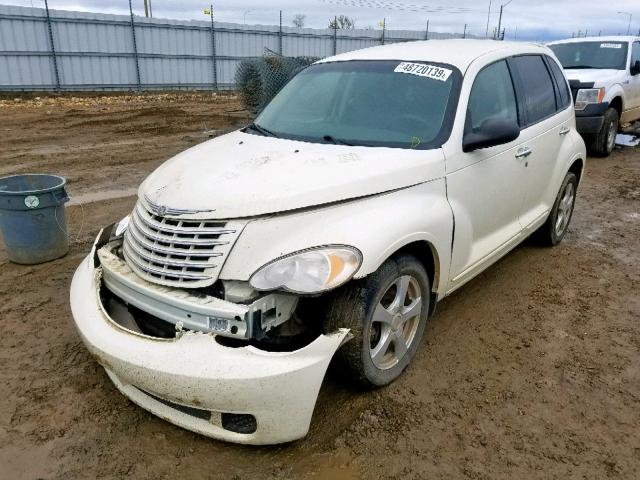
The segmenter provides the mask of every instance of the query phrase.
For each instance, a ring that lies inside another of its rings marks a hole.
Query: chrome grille
[[[124,254],[128,264],[138,275],[149,281],[165,285],[194,288],[211,285],[216,281],[225,258],[244,225],[239,222],[185,219],[175,217],[161,216],[150,211],[139,201],[134,208],[129,225],[125,233]]]

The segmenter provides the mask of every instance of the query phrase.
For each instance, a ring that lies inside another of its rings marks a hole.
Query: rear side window
[[[552,75],[555,79],[558,88],[559,98],[559,110],[562,110],[568,107],[571,102],[571,98],[570,94],[565,77],[562,71],[556,62],[551,58],[547,56],[547,62],[551,70]]]
[[[552,115],[556,112],[556,101],[553,83],[549,72],[541,56],[539,55],[526,55],[513,57],[511,61],[518,74],[522,88],[522,103],[524,108],[525,118],[525,125],[529,126],[538,122]]]
[[[466,120],[466,129],[474,131],[478,129],[484,121],[491,118],[506,119],[518,122],[516,98],[511,77],[506,61],[502,60],[485,67],[476,77],[470,95]]]

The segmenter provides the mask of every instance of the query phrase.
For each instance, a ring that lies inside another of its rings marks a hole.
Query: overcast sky
[[[385,17],[388,29],[424,29],[428,18],[431,31],[452,32],[462,32],[464,23],[468,24],[468,31],[475,35],[484,36],[486,29],[489,0],[408,0],[404,1],[374,0],[220,0],[214,3],[214,18],[219,21],[253,24],[278,24],[279,9],[283,11],[283,24],[291,26],[292,17],[298,13],[306,15],[305,27],[324,28],[334,15],[344,14],[355,19],[357,28],[372,27],[379,28],[378,23]],[[630,16],[616,12],[627,12],[632,14],[631,32],[637,34],[640,28],[640,0],[634,0],[541,0],[513,0],[504,10],[503,21],[507,39],[532,40],[546,40],[569,37],[574,32],[588,30],[588,34],[626,34]],[[154,17],[178,19],[206,19],[202,11],[211,0],[151,0]],[[128,13],[128,0],[49,0],[49,9],[76,10],[109,13]],[[42,7],[45,0],[0,0],[0,4]],[[490,31],[497,25],[500,4],[509,0],[493,0],[490,19]],[[134,13],[144,15],[143,0],[133,0]]]

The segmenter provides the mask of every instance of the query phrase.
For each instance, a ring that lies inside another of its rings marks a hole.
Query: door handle
[[[561,136],[567,135],[570,131],[570,129],[568,127],[564,126],[560,129],[559,134]]]
[[[519,159],[528,157],[532,152],[531,148],[527,147],[523,147],[519,149],[518,149],[515,155],[515,158]]]

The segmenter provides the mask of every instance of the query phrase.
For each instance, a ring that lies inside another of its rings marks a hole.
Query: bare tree
[[[292,23],[295,27],[299,28],[303,28],[305,24],[306,16],[307,15],[301,14],[295,14],[293,18]]]
[[[328,28],[333,29],[355,29],[355,19],[344,15],[339,15],[334,19],[330,20]]]

